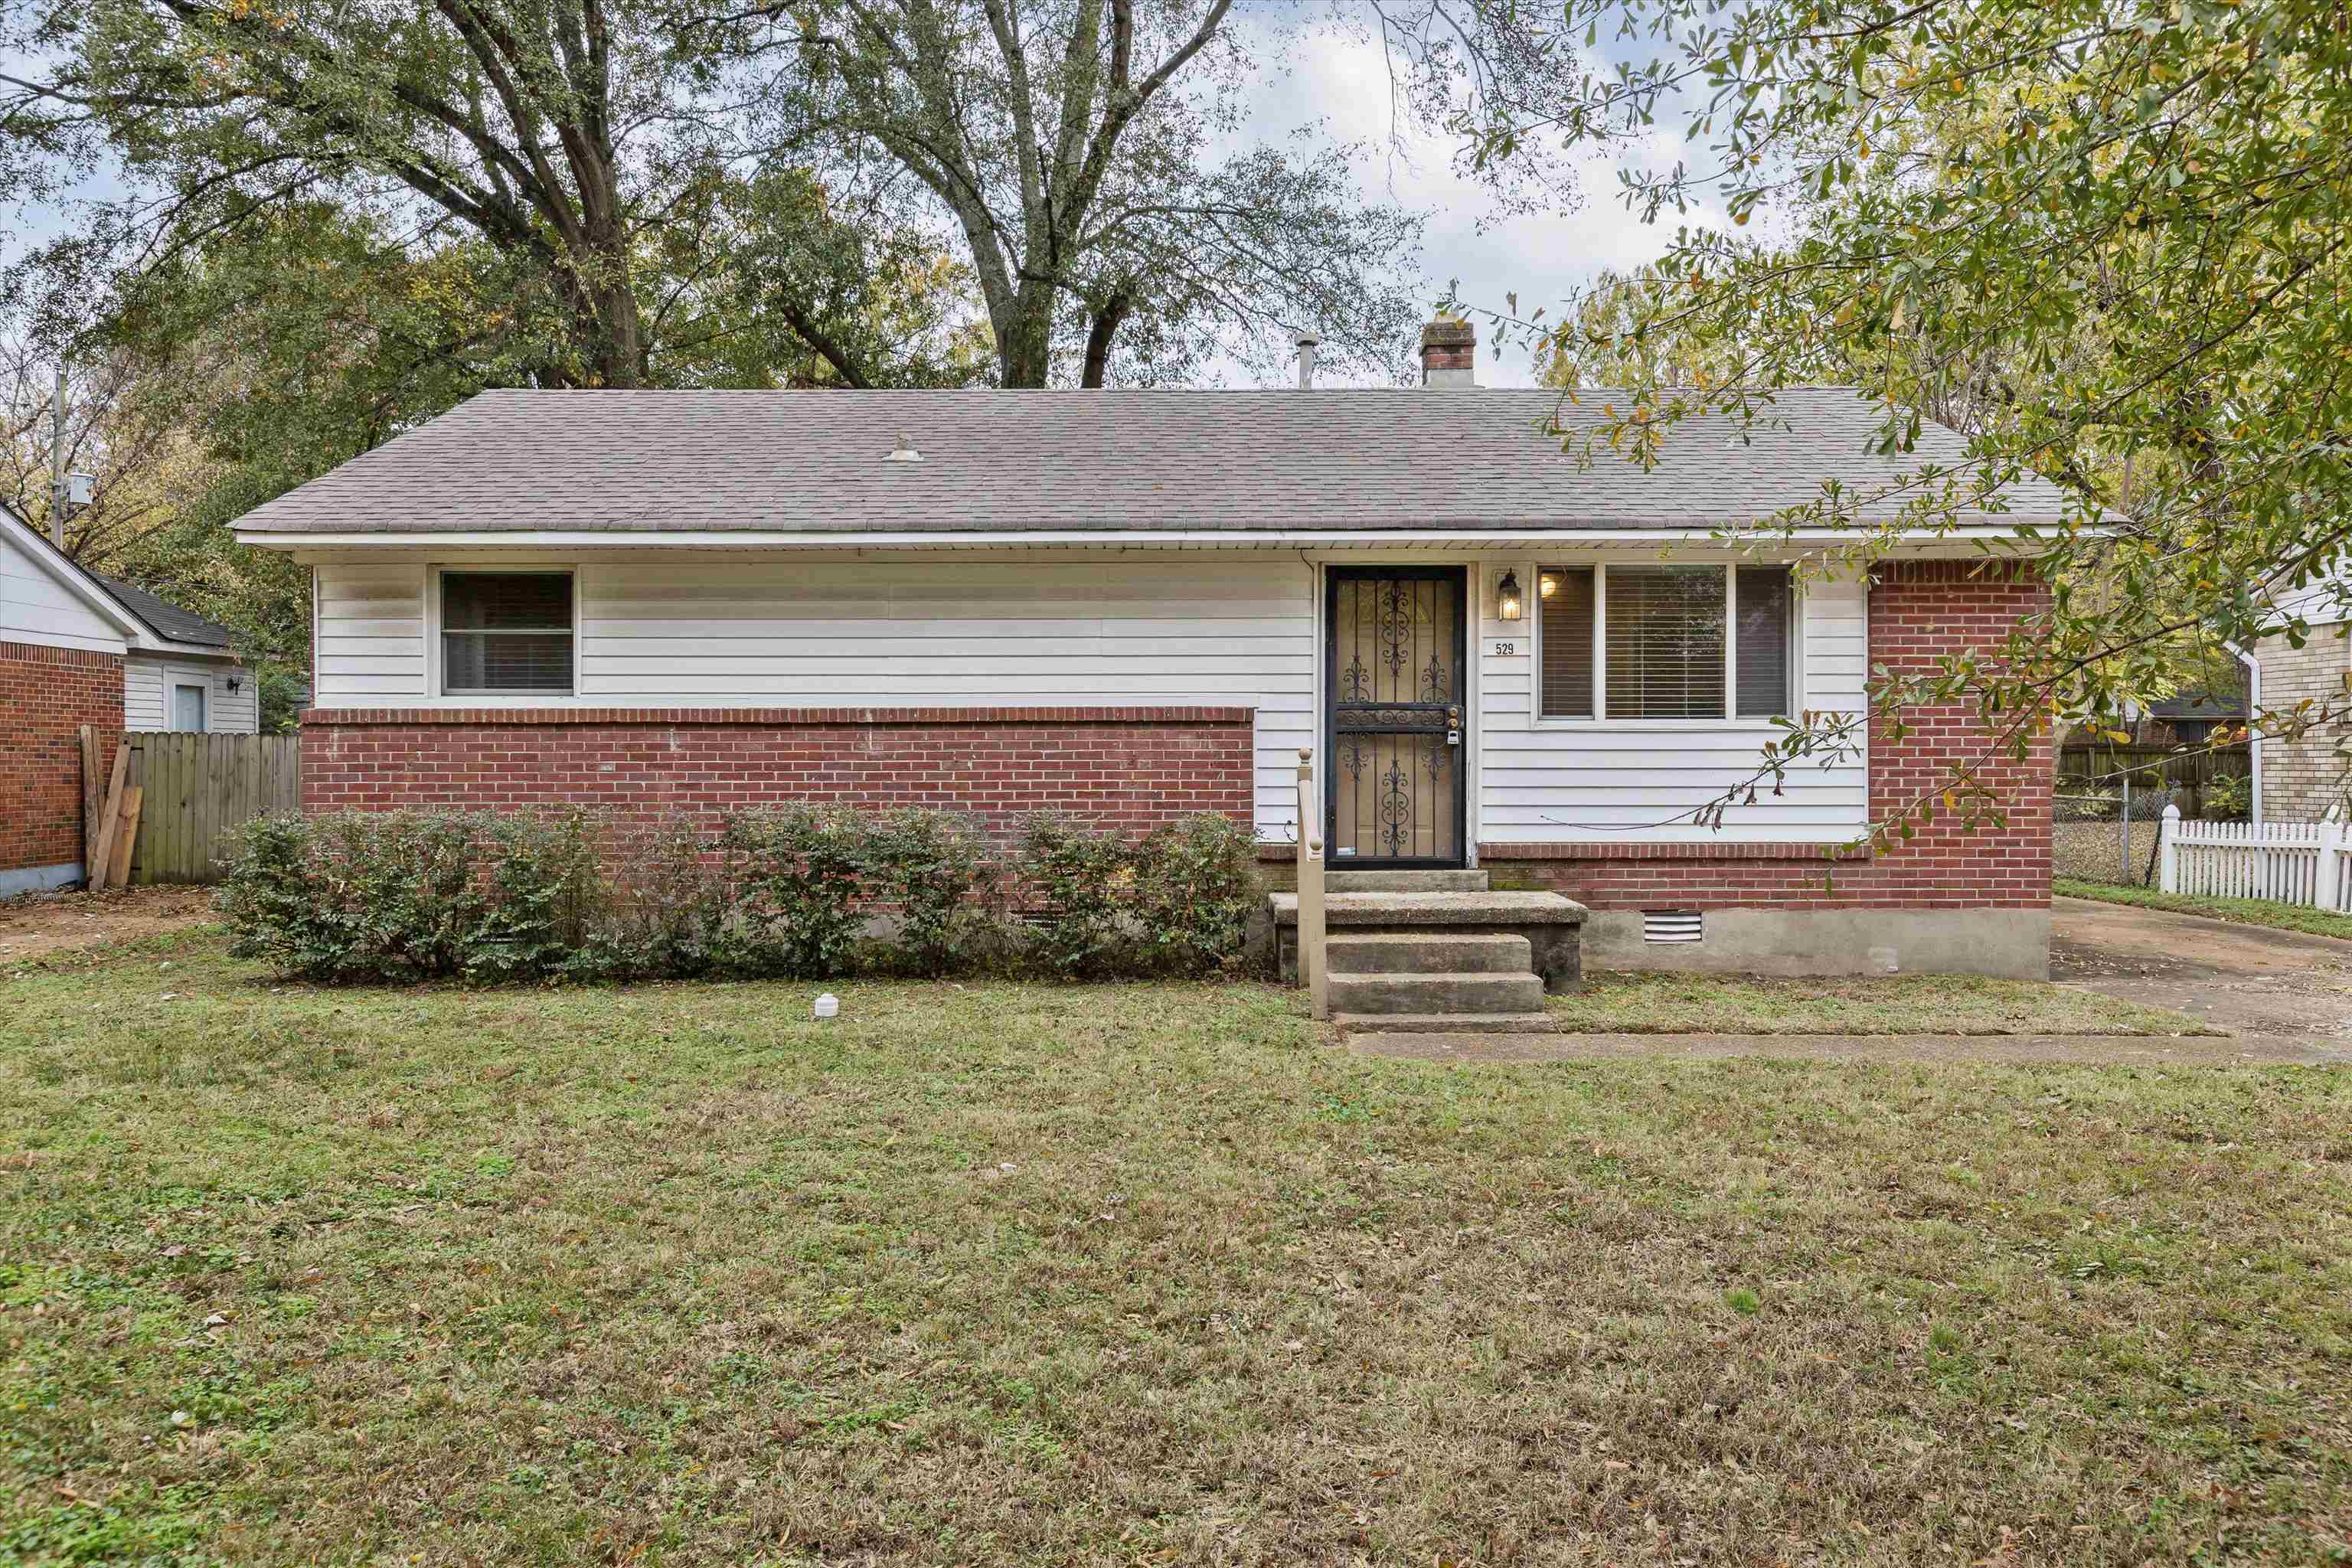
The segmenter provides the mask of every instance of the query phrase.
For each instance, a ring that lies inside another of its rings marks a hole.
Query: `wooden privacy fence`
[[[2190,816],[2204,816],[2207,792],[2216,784],[2237,784],[2251,778],[2252,749],[2243,742],[2230,745],[2195,748],[2105,743],[2063,745],[2057,750],[2055,769],[2056,789],[2061,794],[2167,791],[2184,800]]]
[[[2269,900],[2338,912],[2352,909],[2347,884],[2352,867],[2352,837],[2343,823],[2245,823],[2184,820],[2177,807],[2168,806],[2163,817],[2158,856],[2161,890],[2171,893]]]
[[[299,737],[183,732],[145,732],[121,736],[130,756],[123,781],[127,790],[138,790],[135,835],[131,841],[128,880],[131,883],[208,883],[221,879],[216,858],[227,853],[229,831],[259,816],[300,810]]]

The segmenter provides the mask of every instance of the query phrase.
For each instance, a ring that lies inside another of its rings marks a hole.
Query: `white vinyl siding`
[[[1290,837],[1297,748],[1313,744],[1314,575],[1296,555],[1013,558],[938,554],[862,560],[737,554],[576,563],[577,696],[429,697],[425,616],[428,563],[323,563],[318,567],[318,707],[386,706],[816,707],[1218,705],[1257,710],[1257,821],[1266,837]],[[510,559],[494,564],[515,571],[574,563]]]
[[[1489,567],[1482,604],[1479,722],[1481,726],[1479,838],[1486,844],[1584,841],[1676,842],[1843,841],[1865,826],[1868,808],[1867,764],[1860,751],[1826,771],[1806,761],[1790,767],[1777,797],[1769,780],[1759,784],[1757,804],[1732,808],[1718,833],[1682,816],[1704,805],[1758,769],[1764,744],[1786,733],[1766,720],[1613,721],[1585,718],[1545,721],[1536,718],[1537,623],[1534,615],[1515,624],[1495,620],[1492,584],[1502,565]],[[1790,653],[1802,708],[1857,713],[1864,708],[1867,666],[1866,584],[1856,580],[1807,583],[1800,597]],[[1534,580],[1532,564],[1513,562],[1523,584]],[[1517,644],[1511,657],[1493,652],[1498,639]],[[1654,553],[1626,563],[1654,564]]]
[[[123,652],[126,645],[122,631],[63,585],[45,564],[31,561],[13,540],[0,534],[0,641],[113,653]]]
[[[258,727],[257,689],[249,670],[202,660],[174,659],[134,652],[126,659],[124,672],[126,728],[140,732],[172,731],[177,728],[173,689],[186,684],[204,688],[206,733],[256,733]],[[239,684],[236,692],[228,691],[226,683],[233,679]]]
[[[1297,552],[877,552],[861,561],[840,554],[662,552],[653,555],[535,558],[521,552],[320,562],[316,703],[321,707],[808,707],[1239,705],[1256,709],[1256,820],[1262,837],[1291,839],[1297,748],[1320,744],[1314,689],[1320,647],[1318,574]],[[1845,840],[1867,822],[1866,767],[1859,754],[1825,772],[1807,763],[1790,770],[1783,795],[1733,810],[1719,835],[1683,821],[1649,826],[1701,805],[1757,767],[1763,743],[1782,732],[1764,720],[1628,722],[1535,720],[1535,611],[1516,624],[1493,619],[1493,584],[1507,564],[1532,598],[1539,563],[1579,564],[1575,554],[1480,555],[1412,552],[1415,564],[1465,563],[1480,606],[1471,665],[1475,786],[1473,839],[1479,842]],[[576,697],[434,697],[427,654],[426,586],[432,565],[575,568],[580,636]],[[1800,598],[1793,679],[1804,707],[1859,712],[1866,671],[1865,588],[1857,582],[1813,582]],[[1385,558],[1367,552],[1325,558],[1351,565]],[[1654,563],[1652,551],[1604,558]]]

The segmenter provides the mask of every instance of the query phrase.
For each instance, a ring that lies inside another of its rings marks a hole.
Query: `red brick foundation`
[[[1245,707],[874,710],[317,710],[304,714],[301,746],[305,810],[580,805],[634,816],[704,815],[802,801],[947,807],[976,814],[1001,834],[1034,810],[1065,810],[1101,826],[1139,833],[1184,814],[1216,812],[1250,821],[1254,782],[1254,712]]]
[[[81,761],[78,728],[89,723],[113,739],[123,727],[123,660],[121,655],[0,641],[0,872],[61,866],[80,862],[83,853]]]
[[[1832,859],[1819,844],[1677,845],[1482,844],[1479,863],[1510,884],[1554,889],[1601,911],[1664,908],[1888,909],[2043,909],[2048,907],[2052,859],[2052,742],[2039,734],[2022,763],[2002,759],[1979,773],[2001,799],[2006,826],[1969,830],[1955,819],[1916,826],[1914,838],[1881,854],[1845,851]],[[1883,563],[1869,595],[1869,663],[1897,675],[1926,672],[1947,654],[1999,647],[2020,619],[2047,607],[2047,587],[2026,572],[1965,562]],[[1911,731],[1898,744],[1874,722],[1869,747],[1870,812],[1882,822],[1922,795],[1943,787],[1950,763],[1980,757],[1988,737],[1973,707],[1963,705],[1906,710]]]

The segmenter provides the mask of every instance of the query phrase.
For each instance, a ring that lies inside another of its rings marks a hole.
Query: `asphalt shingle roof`
[[[1828,479],[1873,494],[1904,473],[1961,459],[1962,437],[1931,424],[1914,452],[1885,458],[1869,450],[1880,409],[1846,389],[1812,388],[1780,395],[1786,428],[1758,428],[1744,444],[1724,418],[1677,426],[1659,467],[1647,472],[1610,454],[1581,466],[1539,428],[1554,414],[1573,428],[1598,424],[1605,394],[1585,394],[1580,406],[1545,390],[761,392],[488,392],[244,516],[237,529],[260,533],[747,531],[827,533],[1134,530],[1141,531],[1545,530],[1712,527],[1745,522],[1815,497]],[[2039,479],[2011,490],[2008,520],[2057,518],[2062,494]],[[919,462],[885,461],[902,433],[922,455]]]
[[[228,628],[179,606],[122,579],[96,573],[90,574],[122,605],[162,637],[183,644],[226,648],[231,646],[232,635]]]

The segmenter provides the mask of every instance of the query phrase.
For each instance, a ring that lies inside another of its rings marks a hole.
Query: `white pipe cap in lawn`
[[[818,1020],[831,1019],[838,1016],[840,1005],[838,998],[831,994],[821,994],[815,1000],[814,1005],[814,1017]]]

